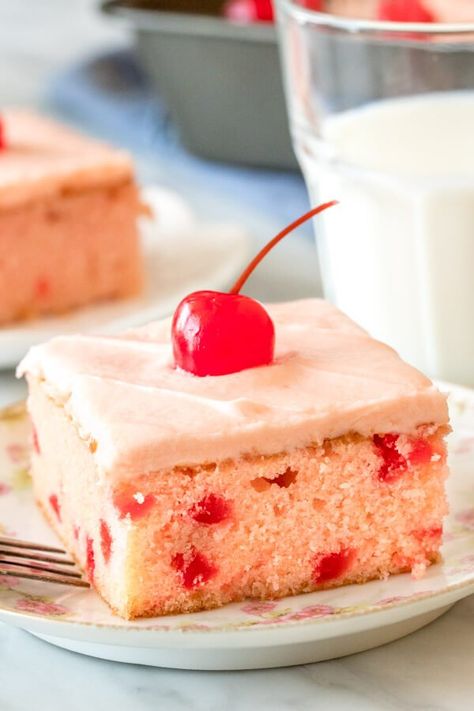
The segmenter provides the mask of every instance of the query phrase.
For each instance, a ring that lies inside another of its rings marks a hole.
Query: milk
[[[474,386],[474,91],[431,94],[419,97],[382,101],[364,108],[345,112],[323,121],[322,140],[315,140],[311,131],[304,130],[298,135],[299,155],[313,201],[338,198],[340,205],[326,212],[316,224],[321,267],[326,295],[374,336],[392,345],[402,357],[430,375]]]

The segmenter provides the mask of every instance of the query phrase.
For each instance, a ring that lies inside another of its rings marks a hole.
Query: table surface
[[[461,711],[473,708],[474,600],[473,596],[459,603],[435,623],[404,639],[374,650],[335,661],[278,670],[235,672],[184,672],[125,665],[92,659],[52,647],[19,630],[0,624],[0,710],[7,711],[40,708],[50,711],[81,711],[85,708],[147,709],[212,711],[250,709],[285,709],[299,711],[321,708],[356,711],[413,711]],[[40,103],[44,86],[51,73],[88,52],[128,41],[123,28],[108,23],[94,13],[94,0],[40,0],[0,0],[0,104],[35,104]],[[301,240],[292,250],[269,264],[252,284],[251,292],[263,299],[289,298],[318,293],[315,248]],[[0,405],[23,397],[25,387],[8,372],[0,373]],[[294,260],[291,269],[285,268],[288,257]]]

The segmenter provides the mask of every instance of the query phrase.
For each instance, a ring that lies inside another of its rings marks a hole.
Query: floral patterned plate
[[[301,595],[276,601],[233,604],[217,610],[192,614],[127,622],[113,615],[96,592],[6,577],[0,580],[0,620],[22,628],[58,646],[93,656],[120,661],[178,668],[199,669],[234,669],[271,667],[312,662],[361,651],[396,639],[415,630],[437,618],[458,600],[474,592],[474,392],[456,386],[440,385],[449,392],[453,431],[450,437],[450,461],[452,473],[448,486],[451,512],[447,522],[442,563],[432,566],[421,580],[415,580],[409,575],[394,576],[388,580]],[[28,445],[29,425],[23,405],[0,410],[0,533],[53,544],[56,539],[34,504],[28,472]]]

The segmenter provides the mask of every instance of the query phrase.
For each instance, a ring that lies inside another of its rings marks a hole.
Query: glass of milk
[[[319,217],[315,225],[325,295],[376,337],[392,345],[404,359],[433,376],[474,386],[474,23],[430,24],[387,23],[366,19],[354,19],[311,11],[295,0],[278,0],[278,19],[290,121],[295,148],[313,204],[335,198],[341,203]],[[352,9],[369,6],[352,1]]]

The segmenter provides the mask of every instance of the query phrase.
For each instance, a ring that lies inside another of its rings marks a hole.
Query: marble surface
[[[55,648],[19,630],[0,624],[0,711],[24,711],[36,708],[58,711],[102,708],[175,711],[233,711],[251,709],[301,711],[330,708],[334,711],[467,711],[473,708],[474,596],[459,603],[440,619],[426,628],[402,640],[374,650],[335,661],[271,671],[239,672],[185,672],[124,665],[96,660]],[[31,104],[40,101],[42,87],[50,74],[65,63],[98,48],[128,42],[123,29],[105,22],[93,12],[94,0],[14,0],[0,0],[0,103]],[[248,291],[261,298],[283,299],[315,293],[319,291],[314,246],[300,241],[269,263]],[[11,372],[0,373],[0,406],[24,395],[24,384],[15,381]]]
[[[124,665],[92,659],[52,647],[14,628],[0,627],[0,708],[4,711],[40,708],[50,711],[82,711],[86,708],[145,711],[159,709],[165,711],[230,711],[310,711],[318,709],[337,711],[465,711],[472,710],[474,642],[473,628],[474,598],[462,602],[436,622],[407,638],[371,651],[334,661],[285,669],[237,672],[188,672]]]

